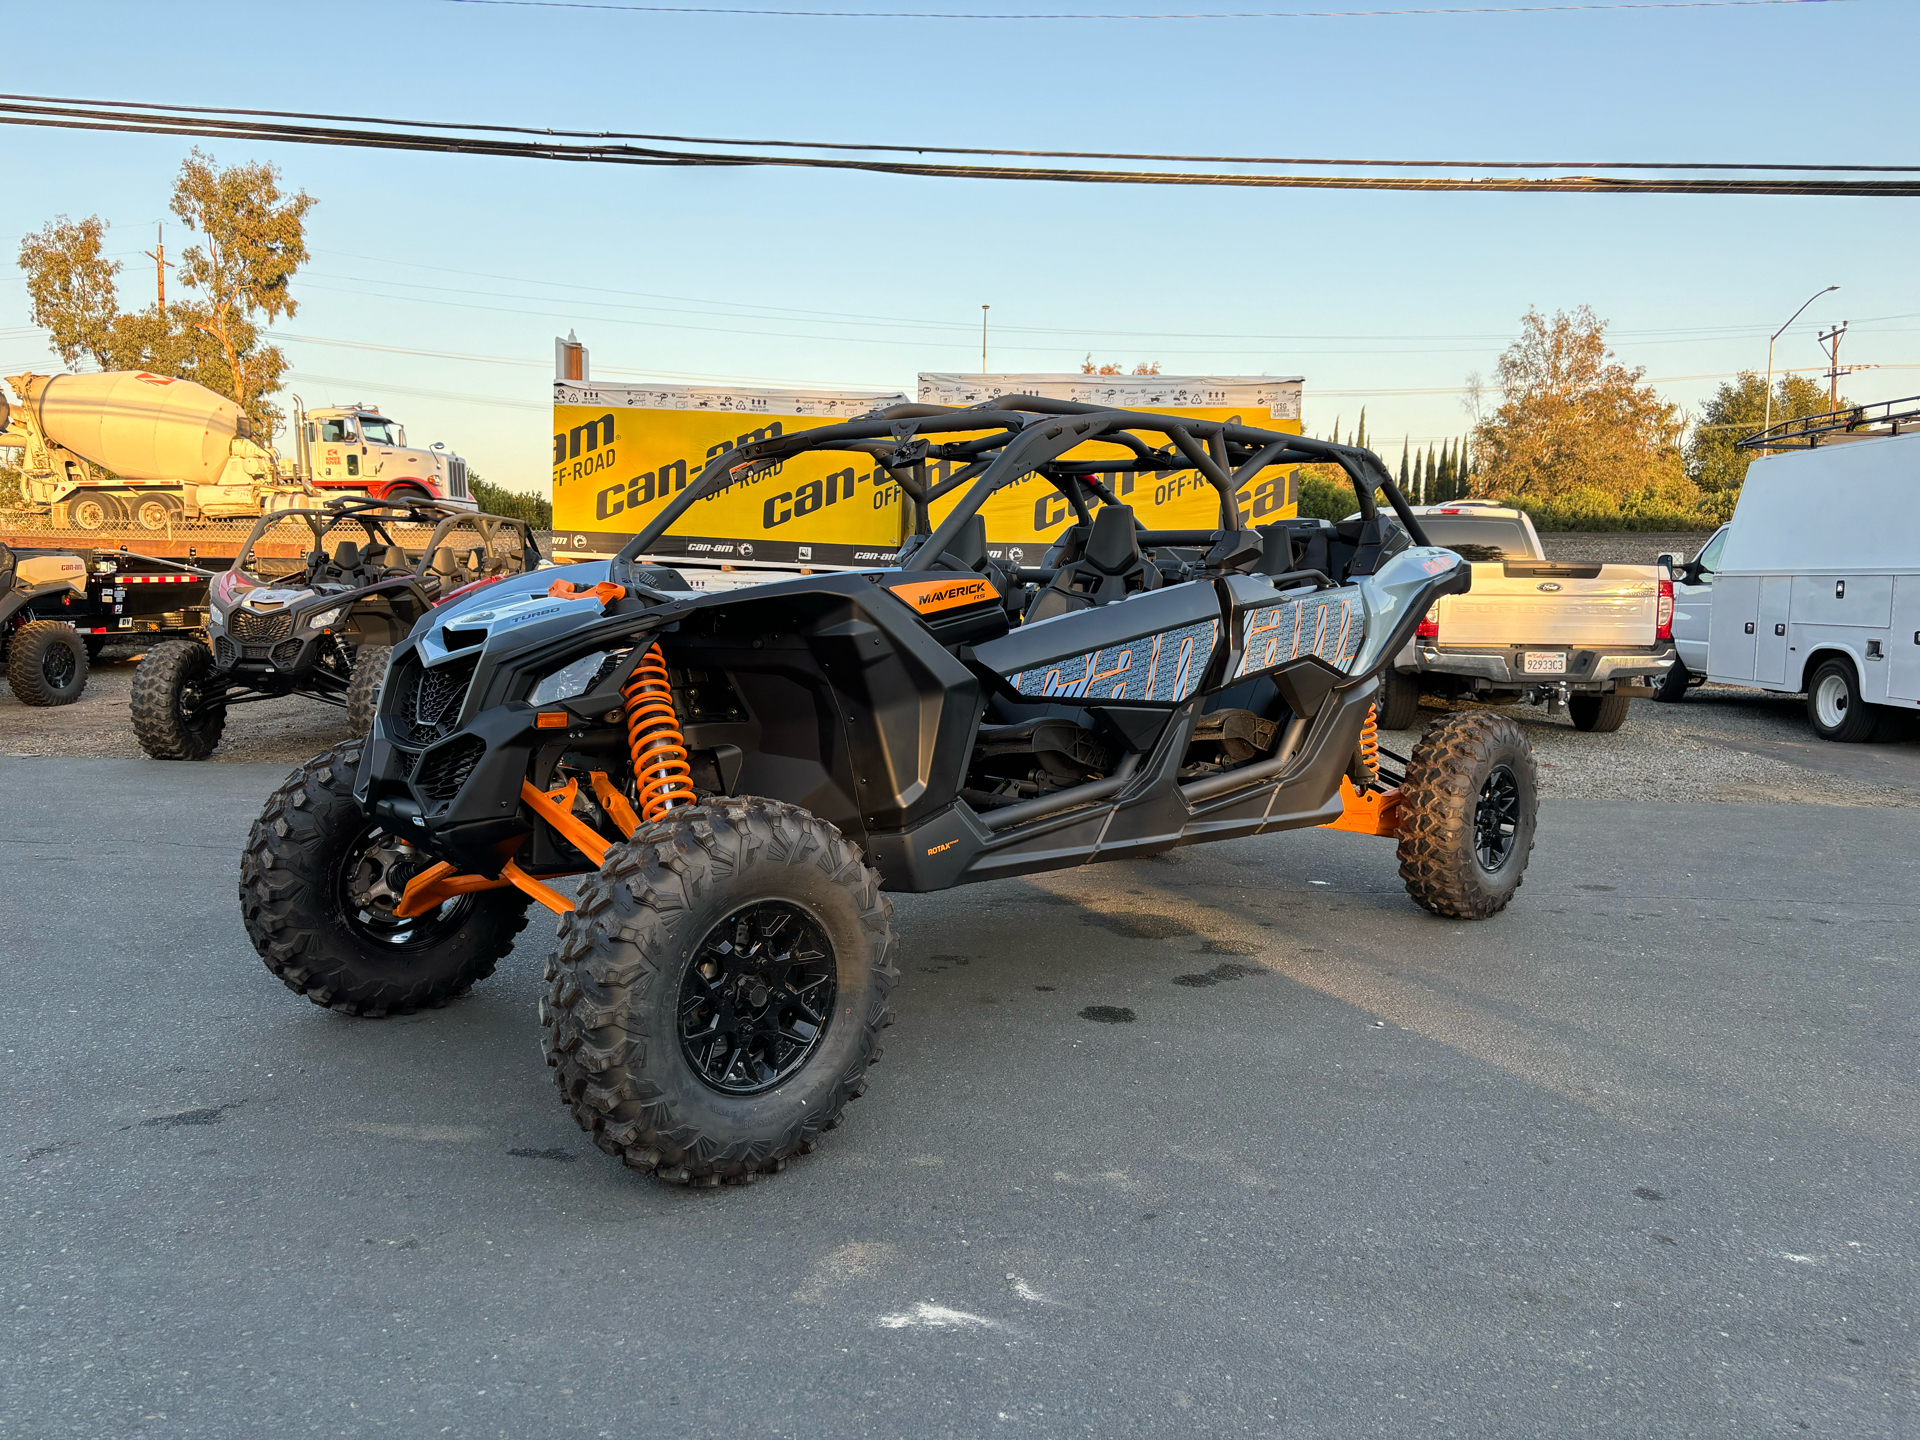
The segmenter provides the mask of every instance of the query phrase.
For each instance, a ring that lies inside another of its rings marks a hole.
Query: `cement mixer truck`
[[[93,532],[129,528],[158,532],[184,521],[244,518],[311,502],[317,493],[367,494],[376,499],[437,499],[459,508],[471,508],[463,460],[440,447],[409,451],[400,428],[365,405],[306,413],[295,396],[296,460],[290,464],[277,456],[234,402],[190,381],[142,372],[105,372],[100,374],[45,376],[27,373],[6,378],[21,403],[11,413],[0,395],[0,445],[20,448],[27,509],[50,516],[55,528]]]

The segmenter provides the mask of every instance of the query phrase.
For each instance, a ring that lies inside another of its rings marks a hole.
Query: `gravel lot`
[[[1813,739],[1801,700],[1726,687],[1703,687],[1678,706],[1636,701],[1622,730],[1608,736],[1578,733],[1563,714],[1551,716],[1542,707],[1512,706],[1505,710],[1527,729],[1540,760],[1544,797],[1562,799],[1625,799],[1763,804],[1801,803],[1913,807],[1917,805],[1917,747],[1913,720],[1892,726],[1894,737],[1864,746],[1838,746]],[[129,693],[139,650],[108,650],[94,666],[85,696],[73,706],[47,709],[24,708],[0,685],[0,755],[99,758],[141,758],[128,718]],[[293,697],[233,708],[215,761],[297,763],[335,743],[347,733],[343,709]],[[1411,732],[1383,732],[1383,744],[1405,756],[1418,738]],[[1423,711],[1424,724],[1443,713],[1438,708]]]

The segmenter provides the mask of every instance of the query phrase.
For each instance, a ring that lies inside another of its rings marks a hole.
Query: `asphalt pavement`
[[[1561,800],[1547,803],[1528,881],[1506,914],[1478,925],[1432,919],[1404,897],[1388,841],[1313,830],[896,902],[904,979],[873,1087],[815,1153],[757,1186],[696,1193],[655,1185],[593,1150],[563,1110],[539,1054],[535,1005],[546,923],[467,1000],[414,1018],[352,1022],[287,993],[254,958],[237,915],[236,858],[247,825],[285,766],[0,758],[5,1165],[0,1172],[0,1431],[7,1435],[1518,1435],[1916,1435],[1917,843],[1911,809]]]

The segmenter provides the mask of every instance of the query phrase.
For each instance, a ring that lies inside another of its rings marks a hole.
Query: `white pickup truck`
[[[1673,665],[1673,587],[1665,568],[1649,565],[1550,562],[1526,513],[1485,502],[1464,501],[1414,510],[1433,545],[1454,550],[1472,565],[1472,589],[1437,603],[1388,671],[1379,724],[1401,730],[1415,724],[1421,694],[1564,706],[1577,730],[1611,733],[1625,721],[1629,699],[1654,694],[1654,683]]]

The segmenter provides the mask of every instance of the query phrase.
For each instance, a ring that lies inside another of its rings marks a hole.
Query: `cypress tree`
[[[1361,410],[1357,432],[1353,444],[1357,447],[1365,448],[1367,444],[1366,417],[1365,405]]]
[[[1471,473],[1467,437],[1460,440],[1457,465],[1461,494],[1463,498],[1471,494]]]
[[[1437,484],[1437,466],[1434,445],[1430,444],[1426,456],[1424,493],[1441,494]]]
[[[1404,443],[1403,454],[1401,458],[1397,483],[1405,496],[1409,481],[1408,470],[1409,458],[1408,437],[1404,437]]]

